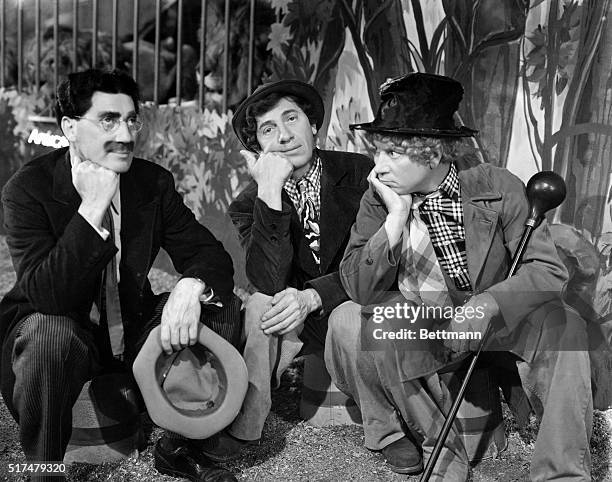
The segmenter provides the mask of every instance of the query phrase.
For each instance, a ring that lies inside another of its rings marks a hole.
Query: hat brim
[[[426,128],[422,129],[412,128],[390,128],[376,125],[372,122],[368,123],[354,124],[349,125],[350,130],[363,130],[368,132],[393,134],[428,137],[468,137],[476,135],[478,131],[465,126],[461,126],[455,129],[450,129],[446,130]]]
[[[152,330],[135,360],[133,366],[133,373],[140,390],[150,417],[156,425],[184,436],[191,439],[202,439],[207,438],[222,430],[232,422],[238,414],[246,394],[248,383],[247,369],[244,360],[236,349],[224,339],[203,324],[199,323],[197,341],[207,348],[218,360],[220,366],[225,370],[225,377],[228,381],[225,396],[217,408],[206,414],[193,416],[176,408],[169,400],[166,394],[157,381],[156,366],[158,359],[163,352],[161,343],[159,326]]]
[[[292,95],[305,99],[311,104],[316,121],[316,125],[317,131],[321,127],[324,117],[324,106],[322,98],[314,87],[301,81],[295,80],[282,80],[261,86],[238,106],[232,117],[232,126],[236,135],[245,148],[252,149],[247,144],[242,131],[246,124],[246,114],[248,107],[257,101],[273,93]]]

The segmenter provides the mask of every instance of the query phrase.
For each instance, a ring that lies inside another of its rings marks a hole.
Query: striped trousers
[[[105,356],[101,351],[105,348],[93,331],[70,317],[33,313],[21,321],[15,328],[13,342],[3,343],[2,394],[9,409],[19,426],[21,442],[27,461],[61,462],[70,439],[72,427],[72,408],[86,382],[102,371],[110,371],[104,364]],[[240,301],[235,295],[231,302],[220,311],[215,313],[202,309],[201,322],[237,347],[241,336]],[[156,307],[154,316],[144,328],[135,347],[126,346],[126,351],[137,352],[151,330],[160,323],[162,310],[168,296],[164,293]],[[122,367],[131,372],[131,360]],[[10,360],[9,366],[3,362]]]

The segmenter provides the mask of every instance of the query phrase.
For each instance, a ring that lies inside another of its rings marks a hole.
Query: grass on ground
[[[252,481],[383,481],[418,480],[418,478],[398,475],[387,469],[380,454],[371,452],[363,447],[364,438],[361,426],[356,425],[325,427],[312,427],[299,418],[299,404],[301,393],[302,360],[297,360],[283,376],[281,386],[273,395],[273,407],[265,425],[262,444],[249,449],[238,462],[226,465],[241,480]],[[495,459],[483,461],[473,469],[471,481],[528,481],[529,462],[535,440],[536,424],[532,422],[526,429],[518,430],[510,413],[504,405],[504,416],[509,447]],[[76,464],[69,468],[68,479],[72,481],[152,481],[169,482],[177,479],[159,474],[153,467],[153,447],[162,432],[145,419],[146,449],[120,462],[100,465]],[[612,411],[594,413],[594,433],[591,443],[593,462],[593,480],[612,481]],[[25,463],[19,442],[18,428],[0,398],[0,480],[26,480],[7,474],[7,463]],[[0,237],[0,297],[13,285],[15,277],[3,237]],[[169,290],[177,278],[158,270],[152,270],[151,281],[156,291]]]

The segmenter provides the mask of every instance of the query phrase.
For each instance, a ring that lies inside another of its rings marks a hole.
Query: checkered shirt
[[[461,197],[461,192],[457,170],[455,164],[451,163],[449,172],[440,185],[437,191],[426,196],[419,210],[423,221],[426,225],[437,257],[442,267],[454,282],[458,289],[468,291],[472,289],[468,273],[465,238],[464,218]]]
[[[317,265],[320,265],[319,247],[320,235],[319,225],[320,211],[320,199],[321,177],[322,168],[319,156],[315,153],[312,165],[306,174],[298,180],[290,178],[285,182],[284,187],[294,206],[302,223],[305,237],[307,239],[315,261]]]

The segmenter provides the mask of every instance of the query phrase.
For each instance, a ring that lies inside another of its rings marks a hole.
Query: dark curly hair
[[[91,107],[91,100],[94,93],[99,92],[128,95],[134,103],[135,109],[138,114],[140,97],[138,85],[130,75],[118,69],[110,71],[95,69],[91,69],[69,74],[67,79],[60,84],[57,89],[55,108],[56,120],[61,129],[61,120],[64,116],[72,118],[84,115]]]
[[[282,98],[287,98],[293,101],[308,117],[310,124],[316,125],[316,118],[313,106],[307,100],[297,96],[279,93],[272,93],[262,99],[255,102],[248,107],[245,114],[245,122],[242,131],[248,149],[254,151],[261,151],[261,147],[257,139],[257,122],[256,118],[271,110]]]

